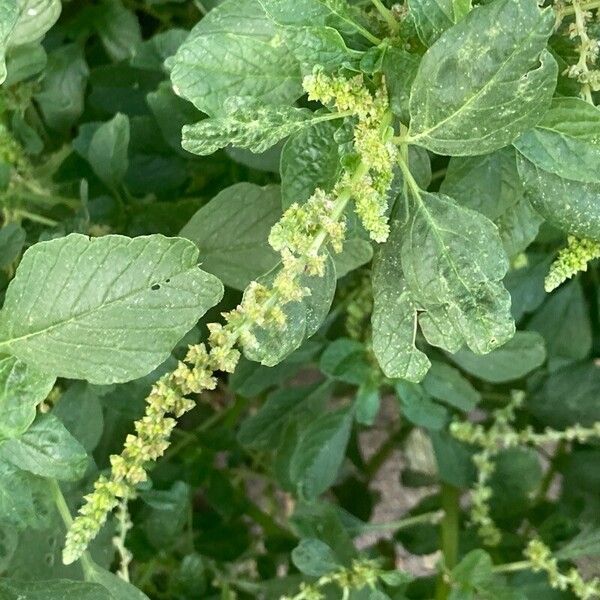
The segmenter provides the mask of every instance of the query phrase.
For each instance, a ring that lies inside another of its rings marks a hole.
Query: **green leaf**
[[[88,161],[97,176],[110,188],[115,188],[122,181],[128,168],[128,150],[130,138],[130,126],[128,116],[118,113],[112,120],[105,123],[91,123],[83,125],[80,129],[78,137],[73,140],[73,147],[82,157]]]
[[[127,582],[122,578],[99,566],[94,564],[88,576],[90,577],[90,583],[97,583],[107,590],[110,594],[113,600],[149,600],[147,596],[131,584]]]
[[[359,238],[351,238],[344,241],[342,252],[333,256],[336,271],[336,275],[338,279],[344,276],[350,272],[369,262],[373,256],[373,248],[370,242]]]
[[[290,477],[296,488],[299,496],[311,500],[315,499],[335,482],[340,467],[343,461],[350,434],[352,423],[352,414],[346,410],[341,410],[323,416],[313,421],[301,434],[290,463]]]
[[[238,435],[238,441],[245,447],[268,450],[276,447],[288,422],[294,418],[300,413],[309,410],[314,405],[321,405],[327,396],[330,389],[330,384],[326,383],[318,386],[300,387],[277,390],[269,395],[263,406],[254,414],[244,420],[241,425]]]
[[[525,250],[536,237],[543,218],[535,212],[526,198],[517,168],[515,149],[506,148],[483,156],[467,157],[455,157],[450,160],[445,178],[440,188],[441,192],[450,196],[466,207],[476,210],[482,213],[497,225],[507,255],[511,257]]]
[[[292,560],[295,566],[303,573],[312,577],[318,577],[339,570],[341,567],[333,550],[326,544],[318,539],[311,538],[301,540],[300,544],[292,551]]]
[[[84,111],[84,95],[89,71],[83,52],[83,48],[78,44],[71,44],[60,47],[49,55],[48,62],[41,85],[41,89],[35,96],[46,123],[53,129],[64,131],[73,125]]]
[[[600,174],[598,167],[600,160],[600,110],[591,104],[579,98],[555,98],[551,107],[536,126],[519,137],[513,144],[521,154],[540,169],[570,180],[592,183],[600,183]]]
[[[9,223],[0,228],[0,268],[6,269],[11,266],[14,261],[19,257],[25,242],[26,236],[25,230],[21,226],[16,223]]]
[[[0,358],[0,441],[16,437],[25,432],[34,420],[36,413],[36,406],[48,396],[55,382],[55,377],[42,372],[30,365],[24,363],[13,357]]]
[[[417,306],[404,278],[400,258],[400,253],[402,248],[404,231],[398,222],[393,221],[389,238],[379,251],[374,262],[372,278],[373,292],[372,334],[373,350],[382,370],[387,377],[405,379],[415,382],[421,381],[430,367],[430,361],[424,353],[417,349],[415,342],[417,330]]]
[[[327,316],[336,290],[336,276],[334,262],[328,254],[325,266],[325,271],[322,277],[317,276],[301,275],[299,282],[302,286],[309,289],[311,293],[298,302],[292,302],[284,306],[283,310],[286,316],[286,324],[285,328],[273,327],[263,328],[255,327],[253,332],[257,339],[258,343],[256,348],[245,348],[246,357],[267,366],[275,366],[300,346],[304,340],[313,335],[319,328]],[[265,285],[270,285],[276,273],[276,269],[257,281]]]
[[[281,257],[268,245],[268,239],[271,228],[281,217],[281,195],[279,187],[274,185],[262,187],[249,183],[238,183],[222,191],[198,211],[182,229],[180,235],[191,240],[198,246],[202,259],[202,268],[215,275],[227,285],[242,290],[253,280],[272,269],[279,261]]]
[[[48,30],[55,24],[59,17],[61,12],[61,0],[17,0],[17,4],[19,12],[18,19],[10,35],[10,46],[18,46],[30,43],[38,40],[43,37]]]
[[[410,120],[409,106],[410,94],[411,88],[417,73],[420,62],[420,57],[401,48],[391,47],[386,49],[383,61],[382,69],[385,76],[391,111],[405,123]]]
[[[280,30],[267,15],[257,0],[226,0],[199,22],[179,49],[176,55],[167,61],[174,89],[177,94],[189,100],[199,109],[212,116],[222,114],[225,99],[236,96],[252,97],[257,101],[275,104],[289,104],[302,95],[301,77],[298,63],[281,40]]]
[[[210,118],[192,125],[184,125],[183,130],[182,147],[193,154],[204,155],[212,154],[217,150],[230,145],[236,147],[248,149],[255,153],[261,153],[272,147],[276,143],[319,119],[311,111],[287,106],[249,105],[237,108],[237,98],[226,103],[226,115]]]
[[[77,581],[59,580],[32,582],[20,582],[7,579],[0,582],[0,592],[3,600],[116,600],[106,588],[96,583],[86,583]]]
[[[538,332],[544,338],[548,356],[548,369],[554,370],[574,361],[586,358],[592,350],[592,325],[590,319],[590,313],[580,281],[576,280],[563,285],[547,298],[543,305],[538,309],[527,324],[528,329]]]
[[[372,368],[368,361],[364,346],[361,342],[345,338],[338,338],[327,346],[321,357],[319,367],[324,374],[334,379],[355,385],[360,385],[369,380]]]
[[[465,444],[461,443],[446,431],[430,431],[428,432],[433,448],[437,465],[437,472],[440,480],[450,485],[461,488],[469,488],[476,479],[476,471],[472,460],[473,454],[473,450]]]
[[[433,401],[428,395],[424,388],[420,385],[406,381],[398,381],[394,385],[403,415],[411,422],[417,426],[436,431],[442,429],[448,421],[448,411],[442,406]]]
[[[421,62],[411,91],[410,104],[411,118],[409,140],[439,154],[460,155],[473,155],[487,153],[506,145],[535,124],[549,106],[556,83],[557,71],[556,62],[545,48],[548,39],[554,28],[554,16],[551,9],[540,10],[534,0],[495,0],[472,11],[459,23],[444,33],[426,53]]]
[[[462,376],[458,370],[445,363],[433,361],[430,369],[422,383],[423,388],[432,397],[458,409],[464,411],[470,411],[477,405],[481,398],[479,393],[471,384],[467,379]]]
[[[600,239],[600,204],[597,199],[600,195],[600,183],[585,183],[564,178],[541,169],[519,154],[518,159],[518,169],[524,186],[526,197],[537,211],[550,223],[560,229],[576,236]]]
[[[0,0],[0,84],[4,83],[7,73],[5,61],[5,57],[9,39],[18,18],[18,9],[16,0]]]
[[[596,557],[600,556],[600,529],[595,529],[591,530],[583,531],[561,548],[553,553],[558,560],[571,560],[582,557]]]
[[[552,373],[544,382],[542,386],[527,402],[527,408],[536,418],[544,424],[557,429],[561,429],[578,424],[584,427],[591,427],[600,420],[600,404],[598,400],[600,393],[600,367],[592,361],[569,365]]]
[[[450,358],[462,369],[480,379],[494,383],[500,383],[521,378],[544,363],[546,356],[544,340],[540,335],[534,332],[517,331],[512,339],[499,348],[484,356],[478,355],[465,349],[451,355]]]
[[[43,516],[35,497],[40,490],[40,480],[29,473],[21,470],[4,460],[0,460],[0,524],[11,528],[20,530],[39,526],[41,520],[43,522]],[[44,487],[43,492],[48,496],[48,490]]]
[[[508,265],[496,227],[481,214],[456,204],[453,199],[442,194],[420,192],[411,207],[408,221],[401,229],[402,238],[400,256],[406,283],[417,309],[425,311],[418,319],[425,336],[430,343],[455,353],[464,343],[477,354],[485,354],[509,340],[514,333],[514,323],[510,314],[510,296],[501,283]]]
[[[142,40],[140,25],[134,12],[125,8],[121,0],[103,0],[95,13],[94,25],[104,47],[109,56],[116,61],[121,61],[133,57],[136,49],[140,44]]]
[[[49,413],[39,416],[27,431],[19,437],[0,443],[0,459],[8,462],[21,469],[43,477],[55,478],[59,480],[76,480],[82,478],[88,463],[88,459],[85,449],[70,434],[58,419]]]
[[[85,379],[93,383],[109,383],[131,380],[145,375],[165,360],[176,343],[222,295],[222,283],[198,268],[198,251],[191,242],[178,238],[171,239],[158,235],[130,239],[114,235],[91,239],[77,233],[66,237],[36,244],[26,252],[9,287],[0,317],[0,349],[58,376]]]
[[[463,18],[471,9],[471,5],[470,0],[409,0],[408,4],[411,15],[413,19],[420,39],[427,46],[431,46],[440,36],[445,31],[453,26]]]
[[[337,181],[340,169],[340,159],[335,134],[340,125],[333,121],[323,121],[309,126],[299,131],[288,139],[282,151],[281,160],[281,178],[283,209],[287,208],[295,202],[301,204],[307,201],[318,187],[328,192]]]

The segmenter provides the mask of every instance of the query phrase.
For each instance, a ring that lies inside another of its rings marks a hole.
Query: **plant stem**
[[[525,561],[521,561],[499,565],[493,567],[493,573],[507,573],[520,571],[528,569],[531,567],[531,562],[526,560]]]
[[[56,221],[28,211],[21,209],[15,209],[15,214],[21,217],[29,220],[35,222],[52,227],[58,226],[58,222]]]
[[[73,519],[63,494],[58,483],[55,479],[47,479],[55,505],[61,517],[66,528],[69,529],[73,523]],[[86,581],[93,581],[94,566],[93,562],[88,552],[87,551],[83,553],[80,559],[84,575]]]
[[[367,524],[358,528],[361,533],[368,532],[372,532],[392,530],[400,530],[422,524],[437,524],[443,517],[443,511],[431,511],[433,512],[424,513],[416,516],[389,522]]]
[[[458,562],[459,507],[460,491],[453,486],[443,483],[441,487],[441,499],[444,516],[441,522],[441,548],[443,555],[445,571],[453,569]],[[439,576],[436,589],[436,600],[446,600],[450,592],[450,587],[443,572]]]
[[[397,34],[399,26],[391,11],[379,0],[370,0],[382,17],[386,22],[392,34]]]

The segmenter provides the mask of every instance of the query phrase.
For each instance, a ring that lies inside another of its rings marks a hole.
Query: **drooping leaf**
[[[459,351],[451,355],[451,359],[465,371],[481,379],[495,383],[499,383],[518,379],[543,364],[546,358],[546,352],[543,338],[538,334],[534,332],[517,331],[512,339],[499,348],[484,356],[478,355],[465,349]]]
[[[228,111],[225,115],[207,119],[192,125],[184,125],[183,130],[182,147],[193,154],[207,155],[227,146],[244,148],[256,153],[264,152],[280,141],[318,119],[310,110],[286,106],[275,106],[250,104]],[[230,102],[225,106],[231,106]]]
[[[36,412],[36,406],[46,398],[54,385],[55,377],[42,372],[31,365],[26,364],[13,357],[5,357],[0,360],[0,441],[16,437],[25,432],[34,420]]]
[[[461,21],[443,34],[427,52],[421,62],[411,91],[410,106],[411,119],[409,135],[410,140],[439,154],[460,155],[473,155],[487,153],[506,145],[535,124],[549,106],[556,83],[557,64],[545,47],[554,26],[554,16],[550,9],[540,10],[535,0],[496,0],[472,11]]]
[[[415,342],[417,331],[417,307],[403,274],[400,257],[403,241],[403,229],[398,222],[393,221],[390,236],[377,255],[373,267],[373,304],[372,322],[373,350],[385,375],[391,378],[400,378],[415,382],[421,381],[430,367],[430,362],[426,355],[416,347]]]
[[[564,231],[580,237],[600,239],[600,204],[597,199],[600,195],[600,183],[586,183],[564,178],[541,169],[519,154],[518,161],[518,169],[524,186],[526,197],[540,214],[553,225]]]
[[[192,102],[196,107],[212,116],[222,114],[225,99],[236,96],[252,96],[255,100],[275,104],[284,104],[292,102],[302,95],[300,71],[296,60],[281,41],[279,28],[266,14],[258,0],[226,0],[199,22],[179,49],[176,55],[166,62],[171,70],[171,79],[176,93]]]
[[[496,227],[481,214],[456,204],[453,199],[442,194],[421,192],[411,207],[408,221],[402,228],[401,262],[407,285],[417,309],[424,311],[418,319],[425,336],[430,343],[452,352],[457,351],[464,343],[476,353],[485,354],[504,343],[514,335],[514,325],[510,312],[510,297],[501,281],[509,266]]]
[[[123,179],[128,167],[128,148],[130,140],[130,124],[127,116],[119,113],[111,120],[105,123],[92,123],[84,125],[80,129],[79,135],[73,142],[74,149],[87,160],[98,177],[110,188],[116,187]]]
[[[290,464],[290,476],[300,496],[310,500],[314,500],[334,483],[343,460],[352,424],[352,416],[347,410],[341,410],[323,416],[311,423],[301,434]]]
[[[590,183],[600,183],[600,174],[598,167],[600,160],[600,110],[593,105],[579,98],[555,98],[549,111],[548,110],[537,125],[520,136],[514,143],[518,151],[529,161],[542,170],[566,179]]]
[[[238,183],[222,191],[197,212],[181,231],[180,235],[191,240],[198,246],[202,259],[202,268],[218,277],[226,284],[240,290],[244,289],[249,282],[272,269],[279,261],[281,257],[268,245],[268,239],[271,228],[281,217],[281,195],[279,187],[274,185],[263,187],[248,183]]]
[[[63,480],[76,480],[82,477],[87,466],[88,458],[84,448],[70,434],[58,419],[49,413],[39,416],[30,428],[20,436],[0,443],[0,460],[5,461],[21,469],[42,477],[48,477]]]
[[[171,239],[158,235],[131,239],[117,235],[93,239],[76,233],[67,237],[36,244],[25,253],[14,280],[10,284],[0,316],[0,351],[9,352],[21,359],[59,376],[84,379],[94,383],[109,383],[134,379],[146,374],[165,360],[176,343],[222,295],[222,283],[198,268],[198,251],[191,242],[177,238]]]
[[[421,40],[427,46],[432,45],[439,37],[442,33],[457,23],[468,13],[471,8],[470,0],[409,0],[409,9],[413,19],[419,36]]]

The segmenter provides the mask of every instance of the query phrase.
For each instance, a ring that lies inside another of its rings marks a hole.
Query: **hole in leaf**
[[[160,289],[160,285],[159,284],[155,284],[151,286],[151,289],[155,291]]]

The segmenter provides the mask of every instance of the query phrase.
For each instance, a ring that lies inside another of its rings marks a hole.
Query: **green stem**
[[[556,12],[560,20],[566,16],[573,15],[576,11],[575,5],[569,5],[563,7]],[[580,8],[585,11],[600,8],[600,0],[593,0],[589,2],[580,2],[579,5]]]
[[[516,572],[528,569],[532,566],[530,561],[524,560],[526,561],[521,561],[499,565],[493,567],[493,573],[507,573]]]
[[[379,0],[370,0],[382,17],[386,22],[392,34],[394,35],[398,33],[399,25],[397,21],[394,17],[391,11]]]
[[[391,530],[395,531],[423,524],[437,524],[443,517],[443,511],[431,511],[433,512],[424,513],[413,517],[409,517],[395,521],[379,523],[367,524],[358,528],[360,533],[374,532]]]
[[[28,220],[42,224],[50,227],[54,227],[58,225],[58,222],[56,221],[28,211],[21,209],[17,209],[13,212],[17,215]]]
[[[60,515],[67,530],[71,527],[73,520],[72,516],[58,482],[54,479],[47,479],[55,505]],[[94,570],[94,564],[88,552],[84,552],[80,559],[86,581],[91,581],[95,578],[93,576]]]
[[[441,493],[442,508],[444,512],[440,530],[441,536],[441,546],[444,562],[444,571],[452,570],[458,562],[459,522],[459,513],[460,509],[459,505],[460,493],[458,489],[447,484],[442,484]],[[450,587],[443,573],[441,573],[439,577],[436,589],[436,600],[447,600],[450,592]]]

